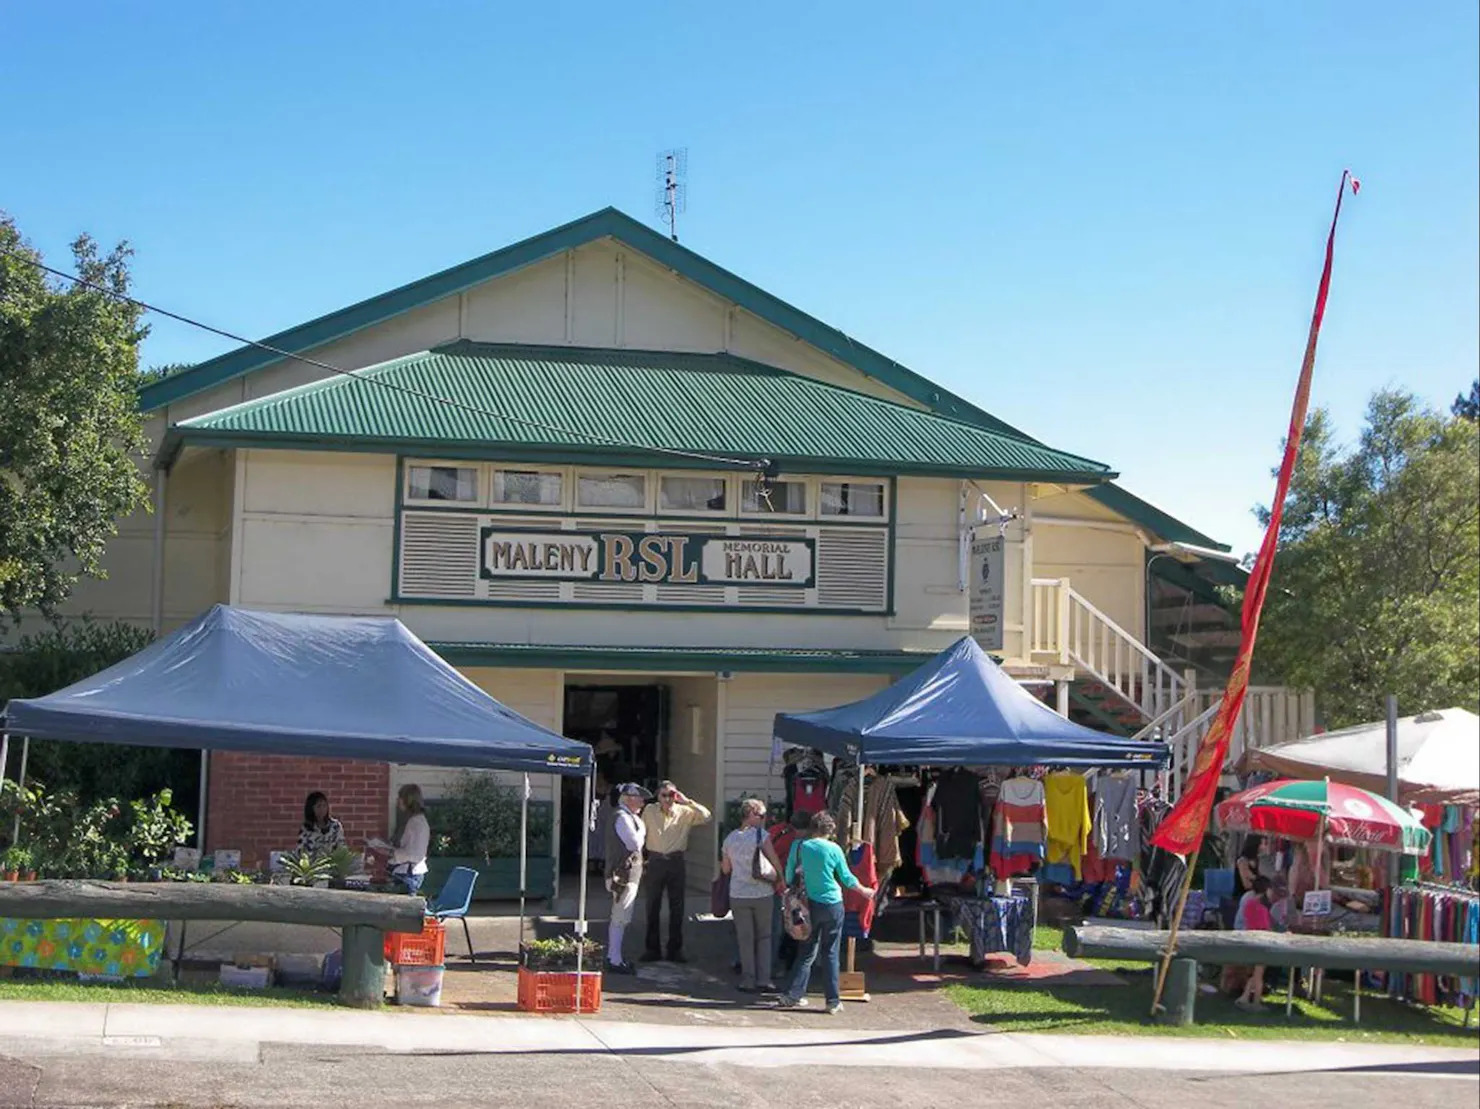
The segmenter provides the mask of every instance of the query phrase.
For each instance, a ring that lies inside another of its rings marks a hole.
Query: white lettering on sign
[[[585,580],[596,578],[599,569],[598,546],[595,537],[569,533],[503,532],[486,530],[483,536],[482,569],[484,578],[551,578],[563,580]]]
[[[971,542],[971,573],[969,607],[969,629],[971,635],[985,651],[1001,651],[1004,645],[1005,569],[1005,540],[1001,535],[988,538],[976,539]]]
[[[813,547],[809,542],[767,539],[734,538],[708,540],[703,545],[701,563],[703,577],[708,582],[719,584],[758,584],[805,587],[811,585],[813,574]]]

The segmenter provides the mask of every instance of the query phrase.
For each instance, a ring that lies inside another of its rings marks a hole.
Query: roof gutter
[[[1165,554],[1184,555],[1194,559],[1218,561],[1240,566],[1243,561],[1240,557],[1227,552],[1193,544],[1178,542],[1169,542],[1148,547],[1152,553]]]

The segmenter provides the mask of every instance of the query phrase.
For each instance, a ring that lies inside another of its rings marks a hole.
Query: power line
[[[548,432],[571,436],[608,446],[700,461],[719,466],[768,472],[775,468],[770,459],[751,460],[637,443],[511,415],[456,400],[410,386],[362,376],[360,371],[348,370],[311,357],[272,346],[157,306],[48,265],[15,249],[8,249],[0,253],[15,258],[51,275],[150,312],[211,333],[238,343],[260,349],[281,358],[294,360],[353,380],[474,414]]]

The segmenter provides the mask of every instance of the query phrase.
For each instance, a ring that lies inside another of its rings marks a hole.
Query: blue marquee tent
[[[814,748],[835,755],[849,755],[865,765],[941,766],[1024,766],[1039,765],[1153,769],[1166,762],[1169,753],[1162,743],[1117,738],[1080,726],[1054,712],[1012,679],[971,639],[965,637],[902,680],[868,698],[828,710],[801,714],[777,714],[773,733],[779,742]]]
[[[9,701],[1,727],[10,734],[32,738],[357,759],[584,776],[591,772],[591,748],[542,727],[508,709],[457,672],[394,618],[322,616],[257,612],[218,605],[184,627],[111,668],[45,697]]]

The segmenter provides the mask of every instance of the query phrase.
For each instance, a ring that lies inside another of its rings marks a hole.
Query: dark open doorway
[[[567,685],[564,697],[564,735],[592,744],[599,782],[610,788],[633,780],[651,789],[668,774],[669,690],[660,685],[591,685]],[[563,779],[561,806],[561,871],[572,872],[579,868],[583,785],[578,779]]]

